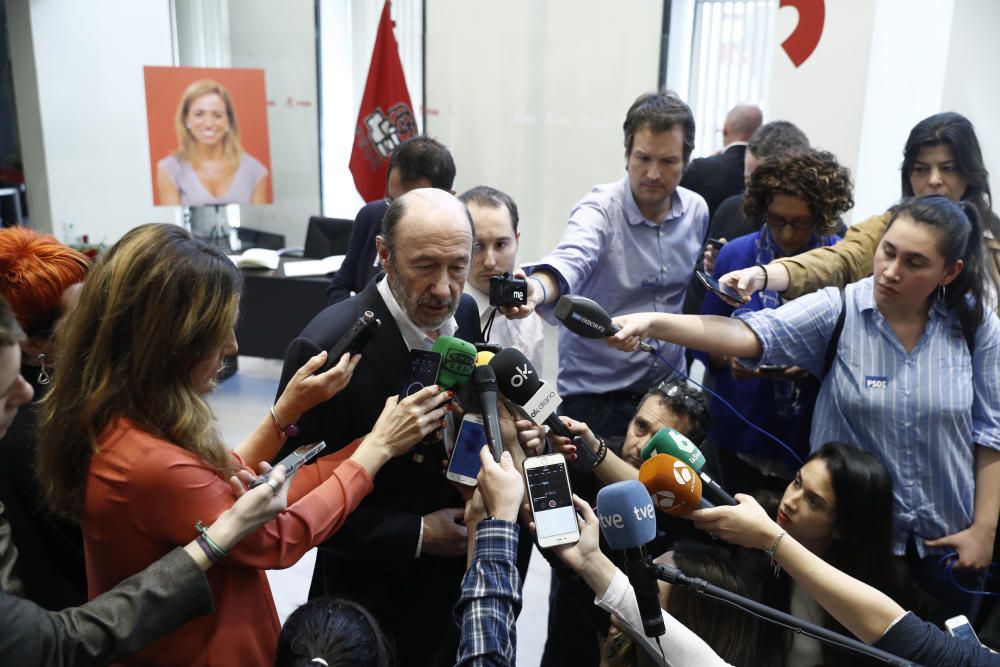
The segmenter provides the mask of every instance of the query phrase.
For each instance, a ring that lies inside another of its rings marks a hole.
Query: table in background
[[[279,359],[283,359],[289,344],[326,305],[326,290],[329,280],[327,276],[286,277],[283,270],[285,263],[303,261],[295,258],[282,258],[277,270],[243,269],[244,283],[240,307],[240,316],[236,331],[240,355]]]

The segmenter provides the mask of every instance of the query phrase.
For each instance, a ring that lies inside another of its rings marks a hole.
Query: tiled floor
[[[281,368],[280,361],[246,357],[239,357],[239,370],[235,375],[223,382],[210,398],[210,402],[217,417],[226,442],[235,446],[249,434],[266,414],[276,390]],[[539,663],[546,634],[550,569],[541,555],[536,553],[532,559],[524,589],[523,607],[517,626],[517,665],[527,667],[536,667]],[[288,569],[267,571],[268,576],[281,621],[306,599],[315,558],[314,550],[308,553],[296,564]],[[554,363],[549,365],[554,373]]]

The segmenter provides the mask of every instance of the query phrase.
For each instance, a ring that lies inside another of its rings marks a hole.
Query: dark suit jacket
[[[744,191],[744,167],[745,145],[737,145],[729,148],[720,154],[691,161],[684,173],[680,185],[696,192],[703,197],[708,205],[710,219],[713,217],[719,205],[725,198]]]
[[[382,219],[389,206],[383,199],[365,205],[360,209],[356,217],[349,241],[347,254],[339,270],[331,275],[331,281],[327,289],[328,305],[332,305],[350,297],[352,292],[359,293],[381,270],[374,266],[376,255],[375,237],[380,233]]]
[[[400,649],[400,664],[426,665],[435,663],[434,655],[440,648],[445,664],[453,664],[458,633],[451,616],[465,568],[465,558],[445,558],[425,555],[415,558],[422,516],[446,507],[463,508],[462,497],[444,476],[441,463],[445,456],[443,445],[428,446],[418,445],[411,454],[394,458],[376,476],[374,490],[349,517],[339,532],[320,547],[310,595],[337,595],[355,598],[371,609]],[[310,410],[297,422],[302,433],[287,442],[278,458],[307,442],[324,439],[329,453],[368,433],[381,413],[386,397],[399,393],[408,373],[409,353],[396,324],[372,280],[358,295],[322,310],[288,348],[278,395],[298,368],[319,350],[330,348],[365,310],[371,310],[383,323],[365,350],[349,385],[329,401]],[[459,326],[456,336],[472,342],[481,340],[478,310],[472,297],[464,295],[455,316]]]

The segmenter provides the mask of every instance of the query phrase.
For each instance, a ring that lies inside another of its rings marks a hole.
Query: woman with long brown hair
[[[256,467],[274,456],[300,415],[345,387],[360,357],[343,358],[329,371],[313,376],[326,359],[325,351],[307,361],[251,435],[231,452],[223,445],[204,395],[211,390],[222,358],[238,351],[233,331],[238,311],[240,274],[227,256],[171,225],[143,225],[126,234],[89,275],[77,309],[59,324],[61,368],[44,403],[39,459],[39,477],[52,507],[80,519],[86,547],[89,594],[97,595],[194,536],[233,502],[234,491],[226,480],[237,470]],[[391,397],[371,433],[335,454],[301,469],[291,485],[288,509],[228,552],[212,549],[219,566],[208,573],[217,609],[160,640],[135,657],[133,665],[262,665],[272,659],[280,627],[263,569],[288,567],[333,533],[373,486],[372,478],[387,460],[404,452],[442,422],[446,394],[430,386],[400,402]]]

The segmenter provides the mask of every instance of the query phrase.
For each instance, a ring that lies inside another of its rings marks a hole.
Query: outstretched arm
[[[777,544],[772,558],[829,613],[848,630],[867,643],[873,643],[884,634],[892,622],[904,613],[904,609],[882,592],[846,574],[829,564],[796,541],[776,524],[753,498],[744,494],[736,494],[739,505],[697,510],[689,515],[695,522],[696,527],[707,531],[714,536],[751,548],[768,550]]]
[[[609,345],[625,351],[635,351],[643,338],[654,338],[712,354],[745,358],[759,358],[763,351],[761,343],[754,332],[743,322],[736,319],[717,316],[685,315],[662,313],[637,313],[618,317],[612,321],[622,329],[612,337],[605,339]]]

